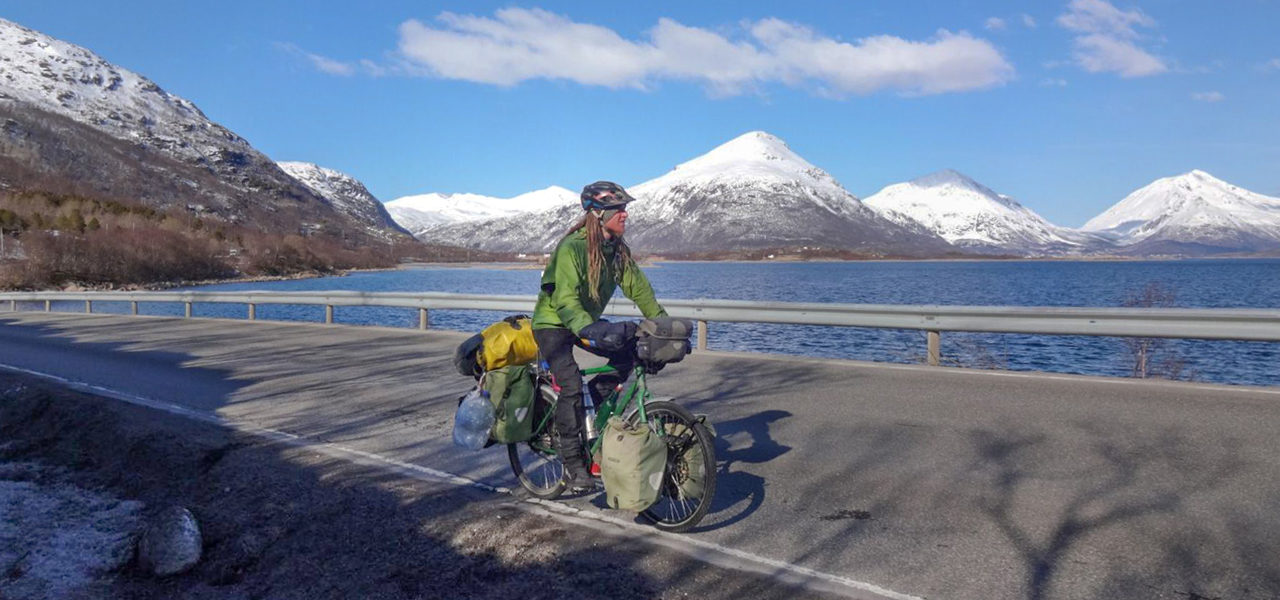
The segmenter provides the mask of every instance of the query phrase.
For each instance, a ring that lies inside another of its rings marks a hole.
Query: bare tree
[[[1132,359],[1132,376],[1136,378],[1146,378],[1157,374],[1154,370],[1157,364],[1156,357],[1170,353],[1169,340],[1162,338],[1136,338],[1131,337],[1123,339]],[[1121,306],[1137,308],[1168,307],[1174,306],[1175,292],[1161,282],[1149,282],[1140,290],[1129,292],[1123,301]],[[1174,357],[1165,356],[1162,364],[1169,369],[1167,375],[1176,378],[1182,371],[1182,362]]]

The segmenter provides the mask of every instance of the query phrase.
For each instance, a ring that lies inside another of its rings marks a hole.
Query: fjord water
[[[1280,309],[1280,259],[1141,261],[997,261],[722,263],[663,262],[644,268],[660,299],[719,299],[843,303],[1115,307],[1152,283],[1173,294],[1173,307]],[[1130,376],[1135,359],[1122,339],[1092,337],[943,333],[942,354],[946,364],[1018,370]],[[925,356],[925,332],[830,327],[711,323],[709,345],[713,349],[907,363],[922,363]],[[445,267],[354,273],[349,276],[261,283],[231,283],[192,288],[204,290],[353,290],[375,292],[439,292],[534,295],[541,272],[539,268]],[[1280,343],[1168,340],[1152,357],[1157,372],[1177,378],[1234,384],[1280,385]],[[337,307],[336,320],[341,323],[416,327],[416,310]],[[493,312],[432,310],[431,327],[474,332],[503,315]],[[257,307],[259,319],[322,321],[323,307],[263,306]],[[245,317],[242,305],[195,305],[196,316]],[[178,305],[143,306],[147,314],[181,314]]]

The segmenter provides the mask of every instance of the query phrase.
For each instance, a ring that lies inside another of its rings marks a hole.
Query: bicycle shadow
[[[741,522],[751,515],[763,505],[765,497],[765,478],[742,470],[733,470],[737,464],[759,464],[773,460],[790,451],[791,447],[780,443],[771,436],[770,424],[792,416],[790,412],[775,409],[763,411],[750,416],[715,423],[716,436],[715,443],[717,462],[717,485],[709,515],[716,518],[715,522],[695,527],[692,532],[712,531]],[[745,502],[741,508],[734,508]]]
[[[779,443],[772,438],[769,429],[771,423],[792,416],[790,412],[779,410],[768,410],[751,416],[715,423],[716,436],[714,440],[717,461],[716,474],[717,480],[716,489],[708,516],[718,518],[715,522],[694,527],[688,533],[698,533],[716,530],[743,521],[763,505],[765,497],[765,478],[743,471],[733,471],[733,467],[739,463],[756,464],[768,462],[790,451],[791,447]],[[609,509],[606,495],[600,487],[589,502],[600,509]],[[722,514],[733,510],[745,501],[746,505],[727,517],[721,518]],[[646,522],[637,515],[637,522]]]

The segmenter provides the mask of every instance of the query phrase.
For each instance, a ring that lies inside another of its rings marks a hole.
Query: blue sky
[[[277,160],[305,160],[353,174],[382,200],[431,191],[512,195],[554,184],[574,189],[602,177],[628,185],[643,182],[748,130],[768,130],[863,198],[886,185],[954,167],[1062,225],[1077,226],[1151,180],[1199,168],[1254,191],[1280,196],[1280,3],[1273,1],[1108,0],[896,2],[651,2],[641,3],[345,2],[131,2],[7,0],[0,16],[88,48],[179,94]]]

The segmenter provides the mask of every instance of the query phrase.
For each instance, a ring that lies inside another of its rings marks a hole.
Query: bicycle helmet
[[[584,210],[612,210],[622,208],[627,204],[636,200],[627,193],[625,189],[615,183],[606,181],[597,181],[584,187],[581,194],[581,202]]]

